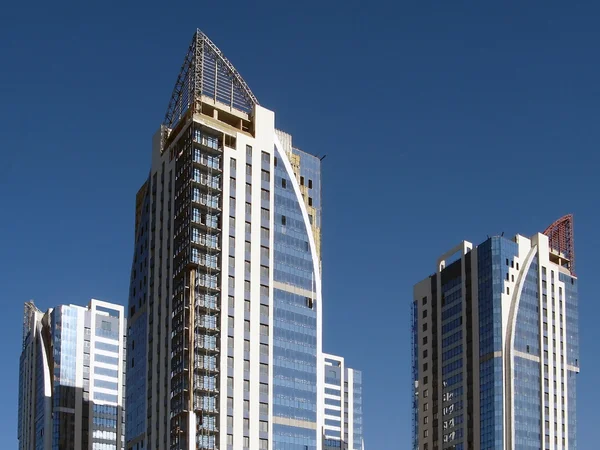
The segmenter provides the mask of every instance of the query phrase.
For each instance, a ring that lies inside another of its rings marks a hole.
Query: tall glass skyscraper
[[[131,276],[128,342],[127,449],[257,449],[312,450],[321,448],[323,384],[321,321],[321,277],[320,240],[321,210],[320,159],[293,146],[290,135],[275,129],[275,113],[261,106],[241,76],[208,37],[197,30],[188,49],[163,122],[154,137],[151,171],[136,198],[135,247]]]
[[[18,428],[19,450],[63,450],[67,449],[104,450],[122,450],[124,446],[124,411],[125,373],[125,323],[123,306],[112,304],[92,299],[87,308],[73,305],[62,305],[43,313],[31,302],[26,303],[23,324],[23,347],[20,362]]]
[[[423,450],[444,449],[465,450],[469,449],[576,450],[576,378],[579,371],[579,350],[577,278],[575,274],[572,216],[568,215],[558,220],[544,231],[529,238],[518,235],[511,239],[500,236],[491,237],[477,247],[465,241],[438,259],[436,273],[415,285],[413,309],[413,377],[414,387],[413,410],[413,448]]]

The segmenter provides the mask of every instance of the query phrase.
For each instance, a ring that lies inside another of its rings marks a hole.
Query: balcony
[[[213,172],[222,172],[221,165],[221,158],[218,156],[210,156],[203,152],[199,149],[194,149],[193,156],[193,162],[201,167],[208,169],[208,171]]]

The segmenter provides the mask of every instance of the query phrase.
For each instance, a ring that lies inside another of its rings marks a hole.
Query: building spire
[[[551,248],[565,255],[569,259],[570,263],[569,269],[574,276],[575,274],[575,256],[573,230],[573,214],[567,214],[554,222],[542,233],[549,237],[549,244]]]
[[[173,129],[184,115],[191,109],[193,113],[201,112],[202,98],[214,104],[220,104],[228,108],[251,114],[254,106],[258,104],[258,101],[242,77],[221,51],[199,28],[195,33],[187,52],[172,93],[163,123],[168,128]]]

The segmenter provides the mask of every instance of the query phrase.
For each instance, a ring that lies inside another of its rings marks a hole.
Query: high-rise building
[[[20,365],[18,428],[19,450],[45,450],[74,449],[97,450],[120,450],[124,448],[125,342],[126,327],[123,306],[91,299],[88,308],[71,305],[62,305],[43,313],[31,302],[25,303],[23,326],[23,344]]]
[[[136,199],[135,244],[129,302],[127,421],[126,448],[135,450],[194,449],[262,449],[311,450],[322,448],[323,392],[320,231],[321,223],[321,159],[294,147],[291,136],[276,129],[274,113],[262,106],[233,66],[207,36],[197,30],[188,49],[163,122],[154,137],[151,170]]]
[[[323,396],[323,405],[322,403],[324,421],[323,428],[323,450],[364,450],[362,427],[362,372],[346,367],[344,358],[328,354],[323,354],[324,373]]]
[[[576,377],[579,372],[578,283],[575,273],[572,216],[568,215],[558,220],[544,231],[529,238],[518,235],[511,239],[500,236],[491,237],[477,247],[465,241],[439,258],[435,273],[414,286],[413,323],[413,369],[414,395],[413,448],[423,450],[446,449],[519,449],[576,450]]]

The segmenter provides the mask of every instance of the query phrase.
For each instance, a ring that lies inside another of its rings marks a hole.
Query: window
[[[269,314],[269,307],[266,305],[261,304],[260,307],[260,314],[264,316],[268,316]]]
[[[422,301],[422,305],[426,305],[427,303],[427,297],[423,297]]]
[[[231,434],[227,434],[227,445],[233,446],[233,435]],[[233,428],[233,425],[231,425],[231,428]]]
[[[244,352],[249,352],[250,350],[250,341],[248,340],[244,340]]]
[[[282,178],[281,183],[282,188],[287,188],[287,180],[284,178]]]
[[[230,308],[234,308],[235,302],[234,297],[232,296],[228,296],[228,307]]]
[[[247,312],[249,312],[251,308],[251,304],[249,300],[245,300],[244,303],[244,310]]]
[[[259,393],[262,394],[268,394],[268,384],[264,383],[260,383],[259,386]]]
[[[259,442],[259,449],[262,450],[267,450],[268,448],[268,440],[266,439],[260,439]]]
[[[269,268],[266,266],[262,266],[261,264],[260,273],[261,277],[265,277],[268,278],[269,276]]]
[[[311,206],[313,205],[313,201],[312,197],[309,197],[308,200],[308,205]]]
[[[262,432],[268,432],[268,422],[266,421],[260,421],[259,424],[259,431]]]
[[[228,338],[228,348],[233,349],[234,347],[234,338],[230,336]]]
[[[424,323],[422,327],[423,332],[426,332],[428,328],[428,324],[426,323]]]
[[[247,159],[251,159],[252,155],[252,146],[248,145],[246,145],[246,155]]]
[[[312,189],[313,185],[313,183],[312,179],[309,179],[308,182],[308,188]]]
[[[249,380],[244,380],[243,384],[243,388],[244,392],[249,392],[250,390],[250,384]]]
[[[244,360],[244,371],[249,372],[250,370],[250,361],[248,360]]]
[[[428,350],[426,349],[424,350],[423,351],[423,358],[427,358],[428,354]]]
[[[270,210],[266,208],[261,208],[261,219],[264,221],[269,221],[270,217]]]
[[[246,175],[251,176],[252,172],[252,165],[250,164],[246,164]]]
[[[422,316],[423,318],[427,318],[428,312],[427,310],[423,310]]]
[[[424,416],[424,420],[423,422],[424,424],[428,424],[428,416]]]
[[[428,376],[424,376],[423,381],[423,383],[424,385],[428,384]]]
[[[260,374],[267,375],[268,375],[268,364],[262,363],[261,363],[259,368],[260,370]]]
[[[282,215],[281,218],[281,223],[284,227],[286,224],[286,216]]]
[[[251,203],[246,202],[245,205],[245,214],[247,215],[251,215]]]
[[[227,400],[227,408],[229,409],[233,409],[233,399],[232,397],[228,397]]]
[[[426,336],[424,336],[423,339],[423,345],[426,345],[428,341],[428,337]]]
[[[261,227],[261,239],[269,240],[269,229],[264,227]]]
[[[225,145],[231,148],[234,148],[235,150],[236,144],[236,137],[226,134],[224,135],[225,139]]]
[[[268,345],[266,344],[260,344],[260,354],[267,355],[268,355]]]
[[[259,413],[262,415],[267,415],[268,413],[268,404],[266,403],[262,403],[262,401],[259,405]]]
[[[234,316],[228,316],[228,328],[234,328]]]
[[[250,322],[249,320],[245,320],[244,323],[244,331],[246,332],[250,332]]]
[[[424,438],[427,438],[428,436],[428,429],[425,429],[424,432]]]
[[[269,333],[268,325],[262,324],[260,326],[260,334],[268,337]]]
[[[262,170],[261,173],[261,180],[266,182],[270,182],[270,172],[266,170]]]
[[[425,373],[428,369],[428,363],[424,363],[423,366],[423,370]]]
[[[261,160],[264,162],[269,163],[270,161],[270,157],[268,153],[264,151],[262,151],[261,154]]]
[[[423,406],[424,411],[428,411],[428,403],[426,403],[428,402],[424,403],[424,408]]]
[[[229,368],[233,368],[234,364],[234,360],[232,356],[228,357],[227,362],[227,367]]]
[[[233,389],[233,377],[228,377],[227,380],[227,386],[229,389]],[[231,417],[231,421],[233,419],[230,415],[228,418],[228,426],[230,426],[229,424],[229,420]]]
[[[230,160],[230,168],[232,171],[236,169],[236,159],[232,158]]]

